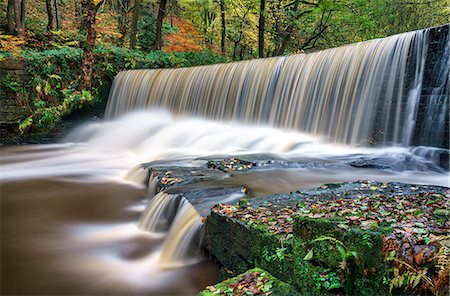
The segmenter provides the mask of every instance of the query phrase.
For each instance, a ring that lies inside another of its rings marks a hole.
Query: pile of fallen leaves
[[[443,243],[450,243],[449,236],[450,224],[448,220],[449,192],[443,194],[430,191],[404,195],[400,194],[392,195],[377,194],[356,196],[356,198],[338,198],[325,201],[318,201],[313,198],[309,198],[299,205],[298,214],[312,218],[326,218],[331,219],[338,218],[340,222],[337,226],[343,229],[348,229],[355,226],[360,228],[377,230],[381,226],[389,227],[390,232],[383,237],[385,244],[384,248],[387,253],[395,249],[398,258],[418,267],[431,259]]]
[[[256,164],[251,162],[246,161],[235,158],[229,158],[224,160],[216,161],[210,161],[207,163],[207,167],[223,171],[223,172],[242,171],[247,170],[252,168],[257,165]]]
[[[160,179],[160,182],[159,182],[164,189],[168,188],[170,186],[183,181],[183,179],[181,178],[171,176],[171,171],[167,171],[166,173],[165,171],[165,176]]]
[[[212,208],[212,212],[238,220],[248,225],[257,226],[264,226],[272,234],[288,234],[293,232],[293,220],[292,215],[296,213],[297,209],[290,206],[282,207],[272,204],[268,204],[266,208],[262,206],[257,208],[247,207],[242,207],[238,205],[227,205],[221,204]]]
[[[27,42],[27,41],[25,37],[6,35],[0,35],[0,50],[8,52],[12,55],[17,56],[21,53],[23,47]]]
[[[227,284],[227,288],[223,289],[216,288],[215,286],[207,286],[206,289],[218,295],[235,295],[239,296],[248,295],[271,295],[272,293],[271,289],[274,281],[270,281],[266,276],[265,272],[248,272],[243,275],[240,280],[234,283],[228,283],[229,281],[227,280],[223,283]]]

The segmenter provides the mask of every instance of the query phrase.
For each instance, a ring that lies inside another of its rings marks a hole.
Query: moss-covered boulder
[[[233,278],[227,279],[215,285],[206,287],[206,289],[200,292],[198,296],[228,295],[261,295],[284,296],[295,296],[300,295],[292,286],[277,279],[264,270],[259,268],[254,268]]]

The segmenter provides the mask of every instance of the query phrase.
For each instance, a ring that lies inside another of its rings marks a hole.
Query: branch
[[[284,4],[284,8],[286,8],[290,6],[296,5],[301,3],[302,4],[317,6],[319,6],[319,3],[317,3],[306,1],[298,0],[294,0],[294,1],[285,5]]]
[[[94,8],[95,8],[95,12],[96,11],[107,1],[105,0],[101,0],[100,2],[96,4]]]

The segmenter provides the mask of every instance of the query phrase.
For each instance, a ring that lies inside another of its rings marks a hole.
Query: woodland
[[[32,80],[20,81],[6,74],[0,79],[4,88],[17,95],[17,100],[27,111],[19,127],[20,134],[33,130],[51,130],[64,115],[100,100],[99,95],[104,84],[108,85],[119,71],[129,69],[182,67],[277,56],[315,51],[447,23],[450,17],[450,0],[344,0],[340,1],[328,0],[293,1],[249,0],[240,1],[228,0],[162,0],[158,1],[140,0],[85,0],[81,1],[65,0],[4,0],[0,5],[1,17],[0,60],[14,57],[25,61]]]

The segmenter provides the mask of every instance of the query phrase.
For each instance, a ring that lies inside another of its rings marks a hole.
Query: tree
[[[56,27],[59,31],[60,27],[60,22],[59,13],[57,0],[54,0],[54,7],[55,15]]]
[[[13,34],[15,33],[14,14],[13,4],[13,0],[8,0],[7,9],[7,17],[8,33],[12,35]]]
[[[130,34],[130,47],[135,49],[137,37],[137,28],[140,15],[141,5],[142,0],[135,0],[133,12],[133,16],[131,25]]]
[[[26,5],[26,0],[8,0],[7,12],[8,30],[11,35],[15,33],[20,36],[24,36],[25,30]]]
[[[138,35],[137,42],[139,46],[142,51],[149,52],[155,48],[156,40],[156,16],[155,11],[153,6],[145,3],[141,19],[138,26],[139,31]]]
[[[118,41],[118,46],[123,46],[125,42],[128,31],[129,21],[128,15],[131,10],[130,5],[130,0],[116,0],[112,3],[117,13],[117,19],[118,29],[121,35]]]
[[[222,27],[221,34],[221,50],[222,54],[225,54],[226,52],[225,44],[226,36],[226,22],[225,13],[226,11],[225,2],[224,0],[220,0],[219,2],[221,14],[221,22],[222,24],[221,29]]]
[[[167,0],[160,0],[159,3],[158,7],[158,11],[156,23],[156,36],[155,47],[156,51],[161,49],[163,44],[162,39],[162,32],[163,20],[166,14],[166,10]]]
[[[266,1],[264,0],[260,0],[259,22],[258,31],[258,50],[259,58],[264,58],[264,44],[265,16],[265,7]]]
[[[47,16],[48,20],[47,29],[49,33],[49,35],[52,33],[50,32],[54,30],[54,23],[53,12],[52,1],[50,0],[46,0],[46,4]]]
[[[249,1],[235,2],[231,2],[229,11],[230,21],[230,25],[227,31],[227,37],[233,44],[232,59],[236,60],[239,56],[239,60],[248,58],[244,55],[248,53],[248,57],[252,57],[253,48],[255,48],[257,41],[257,37],[254,31],[257,25],[257,18],[255,13],[256,9],[254,0],[247,0]]]
[[[81,69],[82,69],[84,75],[80,85],[80,90],[86,89],[90,91],[91,87],[92,69],[94,61],[94,57],[93,50],[95,45],[96,39],[96,15],[98,10],[105,0],[101,0],[99,3],[95,4],[93,0],[81,0],[82,8],[82,13],[85,17],[86,27],[86,38],[83,44],[83,53]]]

